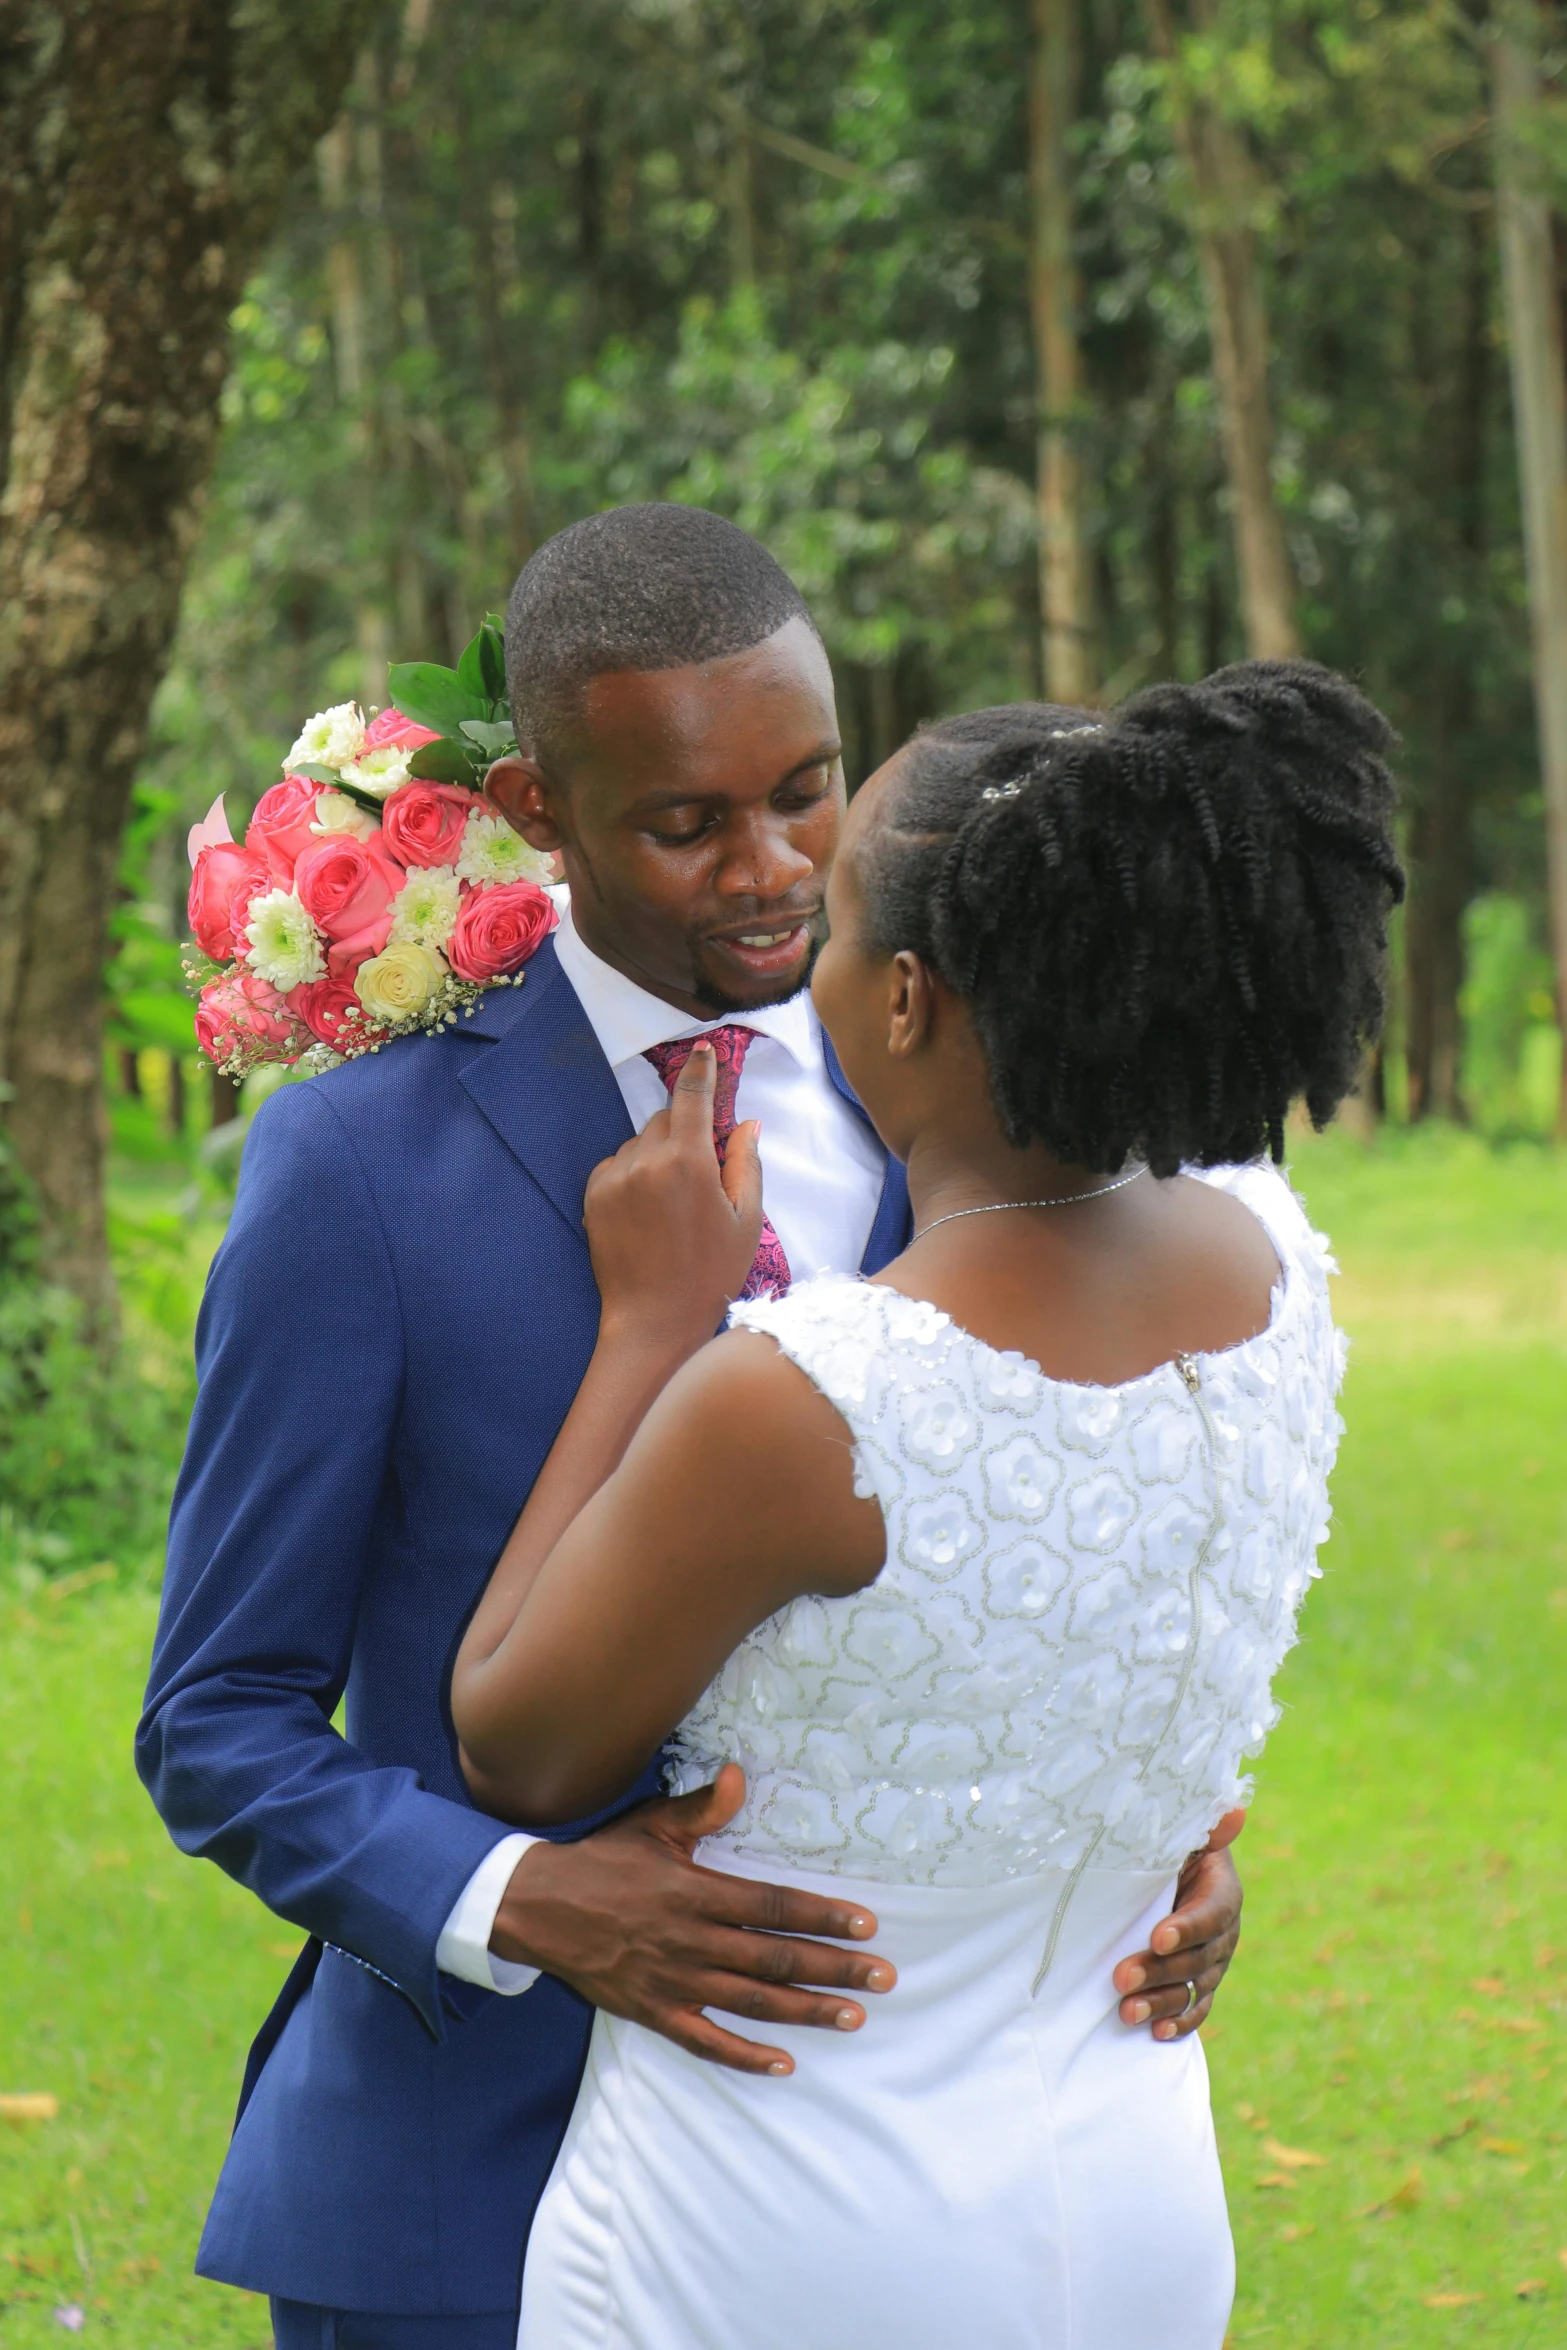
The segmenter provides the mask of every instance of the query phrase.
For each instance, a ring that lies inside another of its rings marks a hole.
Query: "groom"
[[[168,1579],[136,1757],[174,1840],[223,1867],[310,1937],[249,2057],[238,2122],[197,2259],[201,2273],[270,2295],[281,2350],[511,2350],[527,2228],[571,2110],[594,2002],[707,2051],[713,2014],[830,2025],[869,1981],[868,1925],[852,1906],[697,1869],[691,1848],[725,1818],[710,1794],[665,1801],[653,1766],[609,1814],[536,1842],[473,1809],[456,1763],[445,1690],[461,1631],[566,1413],[594,1346],[598,1305],[580,1219],[586,1176],[664,1104],[671,1043],[717,1025],[739,1077],[738,1117],[758,1117],[772,1241],[793,1276],[884,1266],[909,1238],[904,1179],[856,1108],[803,994],[844,797],[830,670],[803,601],[762,548],[716,516],[643,506],[592,517],[542,547],[518,580],[508,619],[508,670],[523,755],[498,763],[489,792],[519,832],[564,856],[572,909],[516,987],[486,995],[474,1017],[275,1095],[259,1115],[197,1335],[201,1388],[172,1518]],[[1226,1856],[1210,1856],[1184,1881],[1175,1951],[1120,1973],[1127,2022],[1201,2016],[1232,1952],[1240,1897]],[[724,2033],[717,2059],[752,2070],[748,2041]]]

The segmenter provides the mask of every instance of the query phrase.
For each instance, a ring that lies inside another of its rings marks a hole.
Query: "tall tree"
[[[1076,163],[1069,143],[1080,105],[1082,67],[1078,0],[1031,0],[1031,50],[1029,80],[1030,298],[1036,373],[1037,429],[1036,490],[1038,512],[1043,685],[1048,700],[1077,705],[1090,699],[1097,685],[1084,514],[1084,471],[1079,443],[1082,427],[1083,371],[1078,329],[1079,288],[1073,253]]]
[[[1410,1116],[1463,1118],[1461,993],[1464,974],[1464,915],[1475,890],[1476,785],[1483,763],[1477,707],[1477,679],[1471,650],[1461,641],[1451,645],[1429,679],[1430,729],[1410,784],[1408,843],[1412,885],[1405,920],[1405,1030]],[[1458,217],[1463,253],[1461,270],[1421,269],[1421,291],[1434,330],[1426,341],[1431,382],[1442,387],[1432,401],[1432,528],[1445,528],[1443,572],[1465,612],[1482,601],[1486,530],[1485,485],[1491,322],[1492,260],[1490,222],[1478,202]]]
[[[0,1075],[15,1151],[41,1196],[51,1269],[106,1320],[112,1304],[104,1231],[99,1005],[117,850],[152,693],[165,666],[214,447],[227,362],[230,315],[291,183],[335,112],[373,0],[25,0],[8,11],[0,56],[0,939]]]
[[[1551,209],[1544,186],[1541,129],[1541,16],[1535,0],[1513,0],[1500,14],[1492,55],[1498,151],[1498,204],[1534,655],[1533,674],[1545,808],[1549,908],[1559,1016],[1567,1024],[1567,375],[1564,371],[1563,328],[1553,249]],[[1564,1053],[1557,1131],[1567,1137],[1567,1057]]]
[[[1223,111],[1214,92],[1191,72],[1184,27],[1177,26],[1169,0],[1146,0],[1154,48],[1170,70],[1169,95],[1173,130],[1189,184],[1192,229],[1201,264],[1226,462],[1233,502],[1236,559],[1248,651],[1257,658],[1289,658],[1301,650],[1289,556],[1272,480],[1273,428],[1268,379],[1269,337],[1254,219],[1255,192],[1250,161],[1241,133]],[[1210,0],[1193,0],[1194,30],[1212,32]]]

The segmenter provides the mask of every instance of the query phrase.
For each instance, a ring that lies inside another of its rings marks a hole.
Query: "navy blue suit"
[[[506,1828],[471,1805],[456,1760],[446,1694],[457,1641],[580,1383],[595,1341],[599,1308],[580,1216],[586,1178],[632,1131],[617,1083],[548,942],[518,988],[495,990],[458,1029],[410,1040],[270,1099],[250,1134],[234,1219],[213,1267],[198,1330],[199,1399],[173,1508],[167,1582],[136,1761],[178,1846],[213,1860],[311,1937],[251,2052],[235,2133],[198,2254],[200,2273],[295,2301],[343,2309],[450,2316],[515,2308],[525,2235],[568,2117],[585,2052],[591,2010],[553,1978],[510,2000],[438,1973],[435,1946],[460,1891]],[[891,1161],[864,1267],[876,1271],[907,1243],[903,1171]],[[625,1801],[657,1790],[655,1763]],[[346,1691],[346,1735],[330,1722]]]

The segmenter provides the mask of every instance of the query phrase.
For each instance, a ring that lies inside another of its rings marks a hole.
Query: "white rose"
[[[326,967],[319,937],[311,918],[293,893],[277,889],[251,900],[246,929],[249,944],[245,959],[257,975],[283,994],[323,976]]]
[[[350,835],[362,840],[370,840],[380,829],[377,819],[345,794],[325,788],[317,798],[315,818],[309,829],[319,835]]]
[[[446,975],[441,961],[431,949],[409,940],[390,946],[361,965],[355,977],[355,990],[367,1014],[376,1022],[395,1026],[417,1019],[439,993]]]

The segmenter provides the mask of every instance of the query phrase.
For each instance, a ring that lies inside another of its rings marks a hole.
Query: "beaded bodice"
[[[874,1582],[849,1598],[799,1598],[748,1635],[674,1735],[674,1787],[703,1785],[731,1757],[747,1770],[747,1804],[718,1842],[757,1861],[904,1883],[972,1886],[1049,1867],[1174,1868],[1251,1788],[1240,1772],[1277,1718],[1270,1691],[1328,1523],[1327,1482],[1341,1427],[1335,1404],[1343,1357],[1326,1296],[1330,1261],[1283,1177],[1264,1166],[1211,1175],[1259,1216],[1283,1268],[1269,1329],[1234,1349],[1172,1363],[1116,1388],[1066,1385],[974,1338],[933,1307],[877,1285],[830,1275],[734,1309],[734,1325],[768,1333],[837,1408],[853,1437],[857,1492],[878,1500],[887,1529],[887,1562]]]

